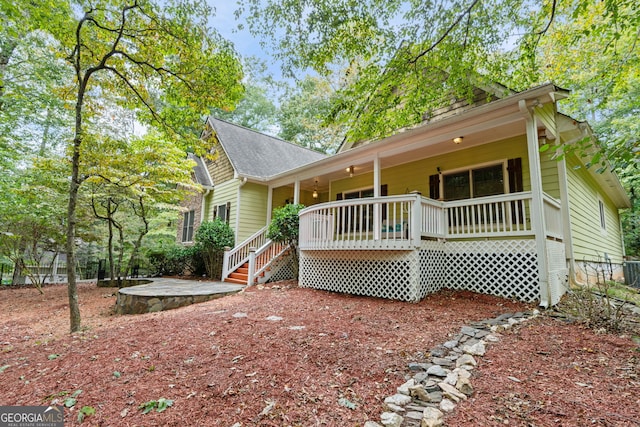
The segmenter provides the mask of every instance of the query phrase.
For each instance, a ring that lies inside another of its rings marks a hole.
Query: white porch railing
[[[521,192],[502,195],[447,202],[436,201],[414,194],[338,201],[320,204],[303,209],[300,213],[300,248],[304,250],[321,249],[394,249],[407,250],[419,246],[422,237],[448,239],[534,236],[530,216],[531,208],[531,192]],[[562,238],[560,203],[545,194],[545,217],[547,224],[547,235]]]
[[[287,251],[288,244],[281,242],[274,242],[270,240],[260,248],[250,248],[249,260],[248,277],[247,284],[251,285],[255,283],[263,283],[267,281],[270,276],[269,271],[275,261]]]
[[[562,240],[563,238],[563,227],[561,211],[561,204],[556,200],[545,194],[543,198],[543,209],[545,220],[546,234],[547,236]]]
[[[258,248],[263,246],[268,241],[266,236],[268,227],[266,225],[244,241],[233,248],[224,252],[221,280],[225,280],[229,275],[229,274],[248,261],[249,259],[250,248]]]

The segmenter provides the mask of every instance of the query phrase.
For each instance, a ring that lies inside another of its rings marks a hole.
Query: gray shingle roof
[[[214,185],[213,184],[210,176],[208,172],[205,164],[202,158],[195,155],[189,152],[188,158],[192,160],[197,164],[194,166],[193,170],[195,177],[196,182],[204,186],[210,187]]]
[[[242,176],[261,178],[267,178],[282,172],[325,158],[324,154],[239,126],[210,116],[208,120],[214,130],[221,145],[238,174]]]

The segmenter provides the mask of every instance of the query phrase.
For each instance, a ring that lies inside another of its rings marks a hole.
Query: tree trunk
[[[82,110],[84,94],[86,89],[86,81],[78,77],[78,96],[75,108],[75,132],[72,150],[72,172],[69,187],[69,194],[67,220],[66,241],[67,267],[68,287],[68,295],[70,315],[70,329],[71,333],[81,330],[81,320],[77,288],[76,269],[76,257],[75,246],[77,217],[76,214],[79,188],[80,184],[79,167],[80,169],[80,150],[83,136],[82,125]]]
[[[113,257],[113,226],[111,208],[111,199],[109,199],[107,204],[108,226],[108,253],[110,274],[109,285],[114,288],[116,279],[115,270],[115,265]]]

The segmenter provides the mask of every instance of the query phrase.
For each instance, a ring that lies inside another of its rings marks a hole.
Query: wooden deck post
[[[257,248],[255,247],[250,247],[249,250],[249,262],[248,271],[247,286],[249,286],[253,285],[255,272],[256,268],[256,254]]]
[[[535,114],[528,107],[525,100],[519,100],[519,106],[520,110],[525,117],[528,154],[532,197],[530,209],[532,214],[530,214],[533,231],[535,235],[537,260],[538,264],[538,272],[540,291],[540,306],[548,307],[550,300],[546,246],[546,239],[542,184],[540,165],[540,159],[538,143],[538,134]]]

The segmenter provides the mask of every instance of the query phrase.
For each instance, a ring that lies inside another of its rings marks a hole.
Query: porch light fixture
[[[346,167],[346,172],[348,172],[350,177],[353,177],[354,171],[354,166],[352,165],[347,168]]]
[[[313,198],[316,199],[318,198],[317,184],[318,182],[316,178],[314,188],[312,195]]]
[[[456,144],[460,144],[463,140],[463,137],[461,136],[459,137],[457,137],[453,138],[453,142]]]

